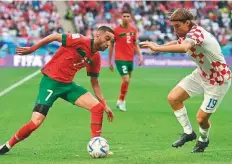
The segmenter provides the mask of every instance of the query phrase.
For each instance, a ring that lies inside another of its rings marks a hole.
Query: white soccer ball
[[[91,157],[92,156],[94,158],[103,158],[107,156],[109,152],[109,145],[105,138],[99,137],[95,137],[93,138],[89,141],[89,142],[87,146],[87,150]]]

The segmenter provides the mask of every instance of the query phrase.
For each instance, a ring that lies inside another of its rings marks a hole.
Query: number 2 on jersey
[[[53,92],[53,91],[48,89],[47,91],[49,92],[49,93],[45,100],[46,101],[50,98]]]

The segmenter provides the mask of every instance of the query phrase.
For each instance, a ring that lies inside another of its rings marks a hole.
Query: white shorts
[[[222,85],[217,85],[219,84],[213,85],[209,84],[209,81],[205,79],[203,79],[197,69],[196,70],[192,72],[193,73],[189,75],[182,79],[177,85],[178,86],[182,88],[188,93],[190,97],[193,97],[202,93],[204,93],[204,100],[200,108],[201,109],[205,112],[208,113],[214,113],[222,100],[224,96],[230,87],[231,83],[231,80],[225,81],[226,82]]]

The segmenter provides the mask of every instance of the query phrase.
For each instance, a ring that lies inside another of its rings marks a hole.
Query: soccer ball
[[[89,141],[89,142],[87,146],[87,150],[91,157],[92,156],[94,158],[103,158],[107,156],[109,152],[109,145],[105,138],[99,137],[95,137],[93,138]]]

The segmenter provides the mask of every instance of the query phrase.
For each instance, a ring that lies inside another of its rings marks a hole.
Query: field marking
[[[1,97],[9,92],[14,89],[23,84],[27,81],[31,79],[39,74],[40,74],[41,70],[40,69],[31,74],[27,76],[21,80],[12,85],[8,87],[2,91],[0,93],[0,97]]]

